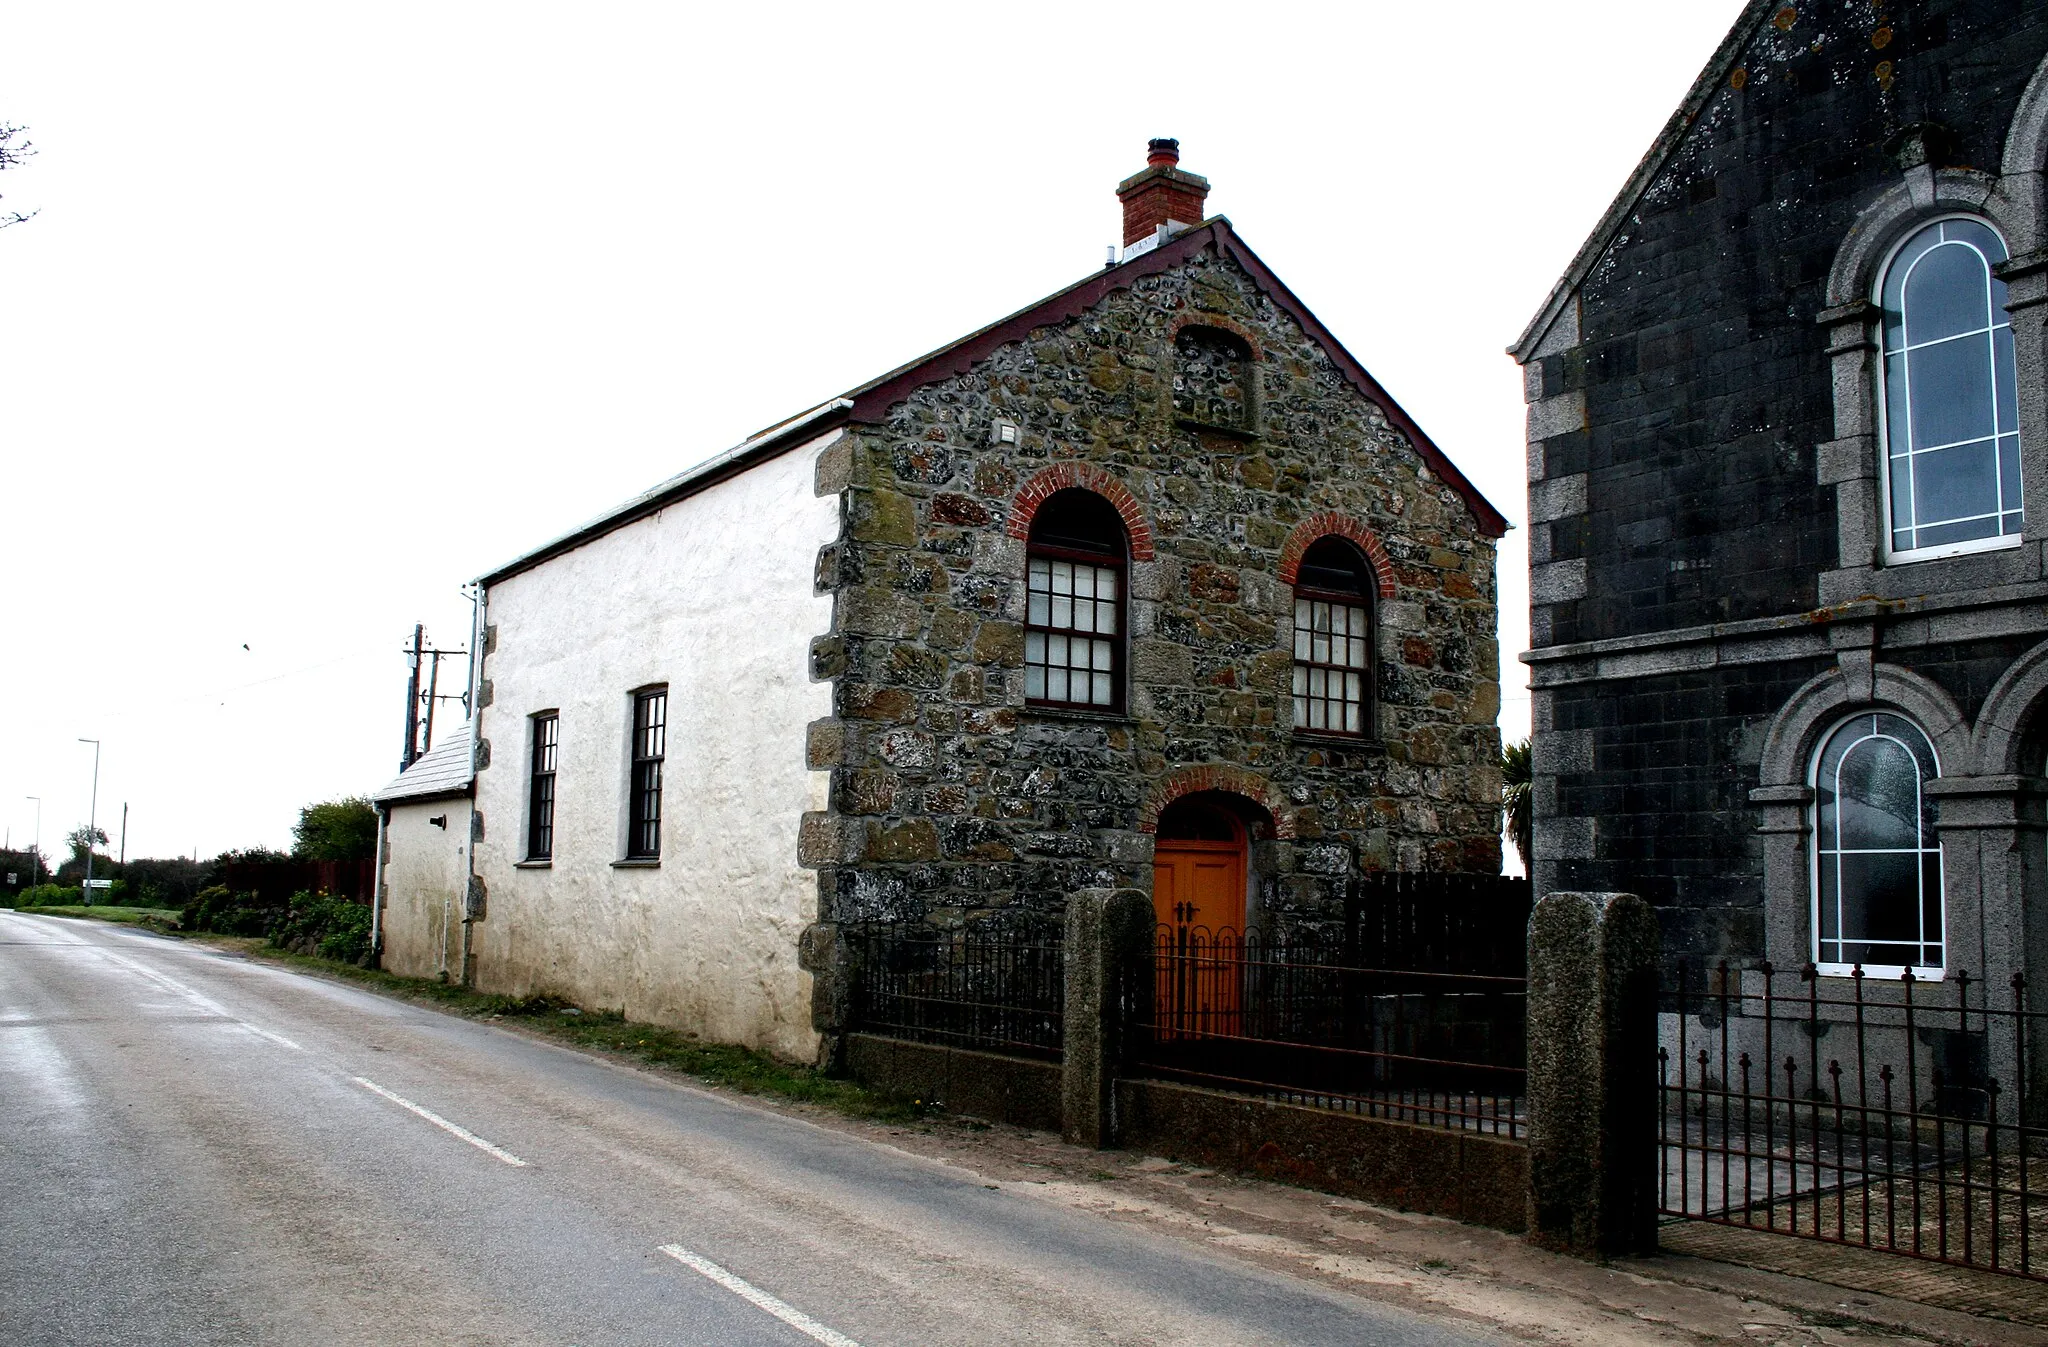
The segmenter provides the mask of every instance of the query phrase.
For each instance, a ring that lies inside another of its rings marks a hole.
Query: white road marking
[[[43,942],[53,946],[87,950],[98,957],[134,973],[184,998],[196,1006],[249,1032],[293,1051],[305,1051],[301,1045],[288,1038],[238,1017],[221,1005],[194,989],[101,945],[85,941],[47,940]],[[31,923],[29,928],[43,934],[41,926]],[[125,932],[111,931],[110,934],[134,938]]]
[[[26,1097],[32,1099],[38,1096],[56,1112],[81,1115],[86,1111],[87,1101],[69,1059],[46,1029],[34,1024],[12,1023],[0,1039],[6,1049],[0,1052],[0,1077],[19,1076],[21,1085],[6,1091],[10,1102]]]
[[[261,1037],[294,1051],[304,1051],[301,1045],[281,1035],[245,1021],[238,1020],[234,1022],[240,1027]]]
[[[684,1265],[828,1347],[861,1347],[854,1340],[821,1323],[776,1297],[754,1286],[715,1263],[680,1246],[671,1244],[658,1247],[660,1251]]]
[[[230,1022],[247,1031],[294,1051],[304,1051],[302,1046],[290,1039],[242,1019],[198,991],[141,964],[100,946],[86,945],[95,953],[106,960],[131,971],[185,998],[199,1007]]]
[[[526,1167],[528,1162],[429,1110],[363,1077],[350,1077],[353,1082],[406,1109],[425,1120],[511,1166]]]

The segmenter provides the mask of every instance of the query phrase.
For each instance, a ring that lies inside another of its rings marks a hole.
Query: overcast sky
[[[358,4],[43,4],[13,9],[0,55],[0,119],[27,125],[39,156],[0,177],[0,208],[40,213],[0,235],[0,520],[6,620],[0,622],[0,826],[28,841],[40,795],[45,850],[87,815],[95,736],[103,741],[97,817],[115,837],[127,801],[130,857],[285,843],[301,803],[374,789],[394,774],[402,739],[404,642],[416,620],[448,647],[467,643],[467,579],[771,423],[1089,274],[1120,234],[1114,184],[1143,165],[1146,138],[1171,135],[1242,234],[1518,526],[1525,516],[1520,379],[1502,349],[1517,336],[1740,9],[1740,0],[1545,0],[1545,4],[739,6]],[[1525,734],[1526,555],[1518,528],[1500,550],[1505,733]]]

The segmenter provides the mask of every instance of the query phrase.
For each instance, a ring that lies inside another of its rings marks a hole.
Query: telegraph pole
[[[425,737],[421,752],[430,751],[432,747],[438,683],[438,668],[443,652],[435,650],[430,652],[432,659],[425,702]]]
[[[469,654],[466,649],[442,650],[428,645],[422,624],[416,624],[411,644],[405,651],[410,667],[407,698],[405,750],[401,758],[401,772],[432,748],[436,707],[439,700],[463,700],[467,704],[467,692],[459,696],[438,694],[438,665],[442,658]],[[423,667],[427,686],[422,690]]]
[[[36,816],[35,837],[32,864],[33,883],[41,884],[42,859],[40,851],[40,827],[41,797],[24,797],[36,803]]]
[[[410,673],[406,704],[404,748],[401,759],[401,772],[410,766],[415,759],[418,730],[418,709],[420,685],[420,667],[423,642],[423,624],[416,624],[409,656]]]
[[[84,905],[92,905],[92,889],[94,846],[96,831],[96,804],[97,778],[101,747],[99,740],[79,737],[79,742],[90,742],[95,748],[95,760],[87,837],[87,852],[85,878],[83,889]]]

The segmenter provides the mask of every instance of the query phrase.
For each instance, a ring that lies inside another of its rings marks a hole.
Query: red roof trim
[[[1236,236],[1227,219],[1219,216],[1122,265],[1104,271],[848,393],[853,405],[847,419],[858,424],[880,424],[890,408],[927,384],[966,373],[1002,345],[1021,340],[1033,330],[1080,315],[1112,293],[1143,277],[1167,271],[1211,244],[1236,263],[1326,351],[1356,390],[1379,406],[1392,424],[1404,433],[1434,473],[1469,505],[1482,533],[1495,539],[1507,532],[1508,522],[1416,423],[1281,280]]]
[[[1129,287],[1136,279],[1169,270],[1207,245],[1219,221],[1187,231],[1128,263],[1109,268],[844,395],[854,402],[848,418],[855,423],[879,424],[890,408],[927,384],[966,373],[1001,346],[1020,340],[1036,329],[1081,315],[1114,291]]]
[[[1434,473],[1468,503],[1484,535],[1495,539],[1504,535],[1510,524],[1405,411],[1282,281],[1236,236],[1224,219],[1216,222],[1219,244],[1227,255],[1244,267],[1254,279],[1330,356],[1358,391],[1381,407],[1390,422],[1406,435]]]

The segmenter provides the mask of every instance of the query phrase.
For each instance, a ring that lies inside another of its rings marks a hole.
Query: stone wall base
[[[1058,1133],[1062,1124],[1062,1066],[1056,1063],[855,1033],[844,1037],[846,1073],[864,1086],[937,1103],[951,1113]]]
[[[1243,1097],[1173,1083],[1124,1079],[1117,1081],[1117,1146],[1178,1160],[1223,1168],[1406,1210],[1444,1216],[1517,1234],[1527,1227],[1528,1147],[1516,1141]]]

